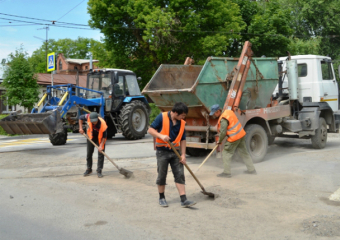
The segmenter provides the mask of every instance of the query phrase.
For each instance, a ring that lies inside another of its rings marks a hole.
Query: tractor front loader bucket
[[[17,134],[21,135],[28,134],[52,134],[57,133],[63,131],[63,124],[58,110],[45,113],[19,114],[14,113],[0,120],[0,126],[9,134]]]

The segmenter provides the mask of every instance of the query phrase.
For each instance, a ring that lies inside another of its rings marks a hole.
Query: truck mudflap
[[[52,134],[64,131],[63,130],[63,123],[58,110],[45,113],[23,114],[18,114],[14,113],[0,120],[0,126],[4,129],[6,133],[11,134],[25,135],[26,134]]]

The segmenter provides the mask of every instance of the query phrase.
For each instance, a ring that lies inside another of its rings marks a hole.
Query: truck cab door
[[[334,111],[338,111],[338,86],[334,73],[333,66],[330,59],[325,59],[320,61],[321,65],[322,86],[323,92],[321,93],[320,100],[322,102],[327,102],[332,109]]]

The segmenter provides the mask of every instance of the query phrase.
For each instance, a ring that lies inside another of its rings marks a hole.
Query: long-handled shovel
[[[217,148],[219,145],[217,144],[206,158],[200,165],[195,172],[197,173],[198,171],[203,165],[210,157]]]
[[[133,172],[130,171],[123,168],[117,167],[119,166],[115,164],[111,158],[110,160],[110,157],[104,152],[99,150],[99,148],[85,133],[81,134],[83,135],[97,148],[99,152],[106,156],[106,157],[119,171],[119,173],[123,175],[127,178],[129,178],[133,176]]]
[[[217,148],[218,148],[219,144],[216,144],[216,145],[210,153],[206,158],[200,165],[195,172],[197,173],[198,171],[203,165],[210,157]],[[222,143],[224,143],[220,145],[224,146],[223,145],[228,136],[226,136],[223,140]]]
[[[202,193],[205,195],[207,195],[212,198],[215,198],[215,194],[210,192],[206,192],[203,186],[196,177],[189,167],[185,162],[184,165],[186,168],[190,173],[196,181],[201,188],[202,189]],[[181,158],[181,156],[180,155],[173,145],[169,140],[168,142],[172,149],[175,153],[180,160]]]

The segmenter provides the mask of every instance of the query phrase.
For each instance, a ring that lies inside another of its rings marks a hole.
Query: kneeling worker
[[[251,156],[250,156],[246,147],[245,138],[246,133],[234,112],[230,110],[224,110],[223,114],[218,104],[214,104],[211,108],[210,116],[214,116],[215,118],[219,117],[218,124],[219,139],[218,144],[221,144],[227,134],[227,141],[224,147],[222,154],[224,165],[224,171],[216,176],[220,177],[224,177],[231,178],[231,171],[230,166],[232,157],[236,150],[237,149],[243,160],[248,170],[244,173],[252,174],[256,174],[256,170],[255,170]]]
[[[183,163],[186,163],[186,148],[185,121],[183,120],[188,112],[187,106],[183,103],[179,102],[174,105],[171,111],[159,114],[151,125],[148,131],[149,134],[156,138],[156,147],[157,167],[158,175],[156,183],[158,186],[159,196],[159,203],[161,207],[169,207],[164,196],[168,166],[170,164],[174,177],[176,186],[180,196],[182,207],[190,207],[196,204],[196,202],[187,200],[185,189],[185,180]],[[180,147],[181,151],[181,159],[180,161],[167,142],[171,140],[171,141],[175,147]]]
[[[104,163],[104,155],[100,151],[104,152],[105,148],[105,144],[107,137],[107,125],[104,119],[98,116],[98,112],[92,112],[89,114],[84,114],[79,117],[79,133],[84,134],[83,125],[83,121],[87,121],[88,126],[87,133],[88,137],[99,147],[98,151],[97,174],[99,178],[103,177],[102,172],[103,167]],[[93,160],[92,158],[95,146],[87,139],[87,168],[83,176],[89,176],[92,172],[92,168]]]

